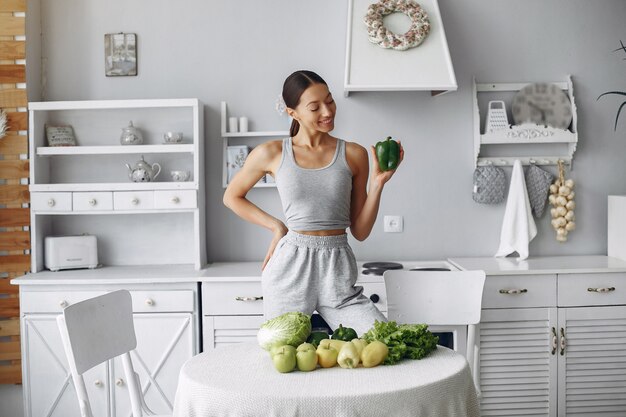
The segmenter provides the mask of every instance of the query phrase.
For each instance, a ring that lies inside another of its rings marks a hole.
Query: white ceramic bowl
[[[163,135],[165,143],[181,143],[183,140],[183,133],[181,132],[167,132]]]
[[[189,171],[181,170],[171,170],[170,173],[172,180],[176,182],[182,182],[187,181],[190,177],[190,173]]]

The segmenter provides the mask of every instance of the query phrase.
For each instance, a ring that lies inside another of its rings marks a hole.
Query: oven
[[[445,260],[436,260],[432,261],[383,262],[369,262],[359,263],[360,274],[357,285],[362,285],[366,294],[371,298],[384,300],[383,304],[378,306],[386,316],[386,294],[384,294],[384,287],[383,274],[385,270],[392,269],[431,271],[458,271],[458,268]],[[467,326],[429,326],[429,330],[439,337],[439,344],[457,351],[465,356],[467,347]],[[376,293],[368,294],[367,288],[377,284]]]

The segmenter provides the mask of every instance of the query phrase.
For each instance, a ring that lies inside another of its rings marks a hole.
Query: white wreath
[[[384,48],[391,48],[397,50],[405,50],[419,45],[426,37],[430,31],[430,24],[427,13],[423,10],[419,4],[411,0],[380,0],[379,2],[369,5],[364,21],[367,27],[369,39],[372,43],[375,43]],[[383,17],[394,12],[398,12],[403,13],[411,19],[411,25],[409,29],[406,33],[399,35],[392,32],[385,27],[383,23]]]

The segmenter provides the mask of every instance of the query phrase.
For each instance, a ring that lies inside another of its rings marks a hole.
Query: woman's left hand
[[[393,175],[401,163],[403,159],[404,155],[404,151],[402,145],[400,141],[398,141],[400,148],[400,157],[398,165],[395,169],[387,171],[382,171],[379,165],[375,147],[371,145],[371,152],[373,156],[372,160],[372,164],[371,181],[376,183],[381,186],[385,184]]]

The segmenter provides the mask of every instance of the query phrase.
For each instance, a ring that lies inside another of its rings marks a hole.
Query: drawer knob
[[[240,301],[254,301],[263,300],[263,298],[262,296],[258,296],[248,297],[237,296],[236,298],[235,296],[235,300]]]
[[[60,307],[65,308],[70,304],[65,300],[63,300],[59,302]]]
[[[500,289],[499,292],[500,294],[504,294],[511,295],[527,293],[528,291],[528,290],[524,288],[525,289]]]
[[[92,199],[94,198],[88,200],[89,205],[94,206],[98,203],[97,202],[96,199]]]
[[[52,198],[50,198],[47,203],[48,206],[51,207],[55,206],[55,200]]]
[[[153,299],[148,298],[148,299],[145,300],[146,305],[151,306],[153,306],[155,303]]]
[[[588,288],[587,290],[588,292],[605,293],[615,291],[616,288],[614,287],[605,287],[601,288]]]
[[[178,204],[180,201],[179,197],[175,196],[173,197],[172,197],[170,201],[174,204]]]
[[[374,303],[378,303],[380,300],[380,296],[377,294],[373,294],[368,298]]]
[[[139,203],[139,199],[135,197],[135,198],[132,199],[131,202],[132,205],[138,205]]]
[[[124,382],[122,378],[118,378],[117,380],[116,378],[115,384],[120,387],[124,385]]]
[[[95,379],[94,384],[96,387],[101,387],[103,385],[101,380],[96,380]]]

